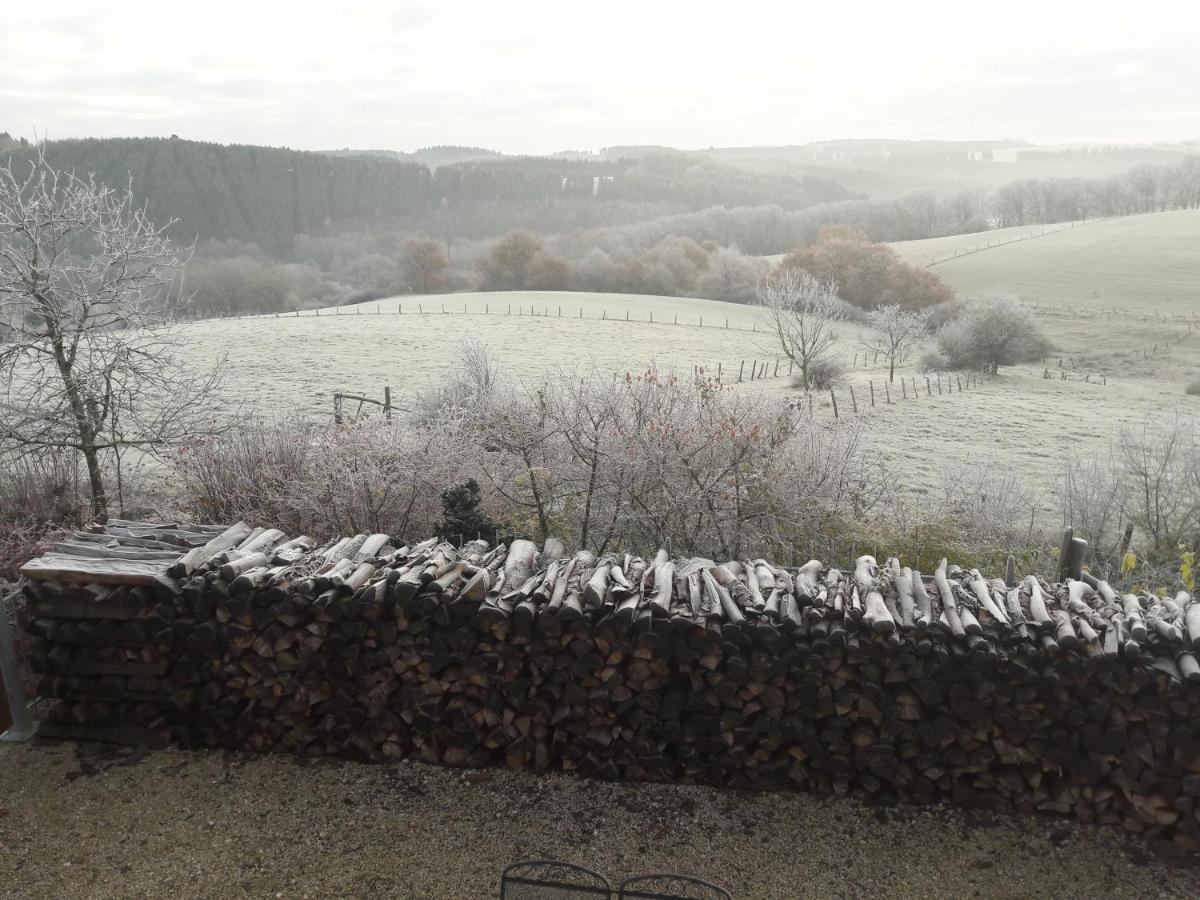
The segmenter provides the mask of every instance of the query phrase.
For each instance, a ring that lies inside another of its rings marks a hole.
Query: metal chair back
[[[669,873],[636,876],[626,879],[618,888],[618,900],[733,900],[732,895],[722,888],[696,877]]]
[[[503,872],[501,882],[501,900],[612,900],[612,887],[605,877],[591,870],[566,862],[554,860],[525,860],[510,865]]]

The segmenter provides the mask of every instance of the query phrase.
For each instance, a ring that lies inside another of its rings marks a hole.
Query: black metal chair
[[[509,865],[503,872],[501,882],[501,900],[612,900],[612,887],[605,877],[591,870],[566,862],[554,860],[526,860]]]
[[[691,876],[665,873],[635,876],[625,880],[618,889],[618,900],[733,900],[732,895],[724,889],[698,878]]]

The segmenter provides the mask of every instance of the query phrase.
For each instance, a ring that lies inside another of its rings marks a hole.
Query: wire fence
[[[1059,233],[1099,221],[1106,221],[1102,219],[1083,219],[1057,227],[1042,227],[1029,233],[1002,239],[988,239],[982,241],[972,248],[961,250],[955,250],[951,255],[933,258],[924,265],[927,269],[945,262],[1008,245],[1029,240],[1051,234]],[[979,233],[981,237],[989,232],[985,231]]]
[[[678,312],[667,314],[660,311],[657,316],[652,308],[637,310],[630,308],[617,311],[601,308],[598,315],[579,306],[572,309],[561,304],[500,304],[484,303],[482,309],[463,302],[461,311],[456,304],[448,307],[446,302],[416,301],[397,301],[393,310],[390,301],[369,301],[359,304],[320,309],[282,311],[271,313],[233,314],[191,314],[180,312],[176,314],[177,320],[183,322],[223,320],[315,318],[330,318],[370,316],[446,316],[455,315],[489,317],[504,317],[619,322],[712,329],[769,335],[767,330],[759,330],[756,322],[750,322],[750,327],[728,316],[697,314],[693,317],[681,316]],[[372,302],[375,308],[368,309]]]

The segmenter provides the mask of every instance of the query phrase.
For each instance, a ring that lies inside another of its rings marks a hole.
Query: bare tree
[[[807,272],[789,268],[776,273],[762,282],[757,293],[758,304],[764,308],[770,329],[776,336],[784,354],[799,367],[805,390],[810,390],[810,369],[828,355],[836,341],[835,324],[845,318],[845,305],[838,297],[836,286],[816,278]]]
[[[1197,471],[1200,467],[1200,422],[1177,411],[1166,423],[1148,417],[1136,427],[1122,427],[1117,434],[1123,476],[1128,488],[1125,517],[1150,538],[1152,549],[1157,552],[1169,550],[1178,542],[1189,537],[1200,522],[1200,496],[1197,492]]]
[[[194,376],[180,362],[181,337],[171,321],[180,296],[171,292],[172,281],[185,259],[134,202],[130,189],[115,190],[55,169],[40,154],[30,162],[28,174],[17,174],[12,161],[0,168],[0,369],[5,375],[0,392],[0,449],[19,456],[49,450],[76,450],[82,455],[87,471],[93,515],[103,522],[109,506],[102,455],[112,453],[119,467],[120,452],[130,447],[154,452],[172,443],[213,430],[213,417],[206,404],[217,384],[217,370]]]
[[[868,313],[868,320],[878,333],[871,339],[865,342],[869,349],[880,352],[889,363],[889,382],[894,382],[894,373],[897,362],[903,358],[905,352],[917,338],[927,330],[930,317],[930,310],[903,310],[900,306],[893,304],[880,307]]]
[[[446,253],[439,242],[425,238],[413,238],[405,241],[402,250],[403,255],[402,263],[410,288],[420,293],[432,293],[446,289],[446,273],[449,265]]]
[[[1075,448],[1067,447],[1057,493],[1058,505],[1062,515],[1063,527],[1073,527],[1076,535],[1087,540],[1093,551],[1101,556],[1111,556],[1117,545],[1116,532],[1121,522],[1129,495],[1129,487],[1122,478],[1120,463],[1114,446],[1110,444],[1106,450],[1093,456],[1082,456]]]

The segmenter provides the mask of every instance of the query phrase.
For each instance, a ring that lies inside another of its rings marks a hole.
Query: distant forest
[[[274,254],[289,254],[295,236],[383,225],[466,239],[487,238],[517,227],[548,232],[631,222],[718,205],[735,206],[773,204],[788,210],[856,196],[831,180],[752,173],[681,155],[597,161],[533,157],[479,158],[435,166],[378,151],[359,154],[306,152],[246,145],[226,145],[169,138],[57,140],[46,145],[46,155],[55,166],[88,174],[109,185],[125,185],[131,177],[136,195],[147,202],[149,214],[157,221],[179,220],[171,229],[177,238],[249,241]]]
[[[354,302],[399,294],[465,290],[547,289],[657,294],[752,302],[759,279],[785,254],[816,245],[830,229],[856,236],[851,256],[866,265],[889,259],[882,282],[911,306],[938,302],[946,294],[923,274],[909,271],[889,250],[867,244],[1200,206],[1200,157],[1177,149],[1129,148],[1043,152],[1010,142],[831,142],[796,148],[751,148],[688,152],[656,147],[611,147],[597,153],[566,152],[547,157],[512,157],[475,147],[432,147],[409,154],[384,150],[307,152],[278,148],[196,142],[174,138],[56,140],[43,146],[50,163],[120,188],[130,183],[152,218],[197,249],[181,285],[199,314],[266,312]],[[987,189],[1000,172],[1077,171],[1094,176],[1016,178]],[[35,148],[0,132],[0,161],[28,156]],[[814,171],[889,186],[868,197]],[[935,171],[953,190],[919,189]]]

